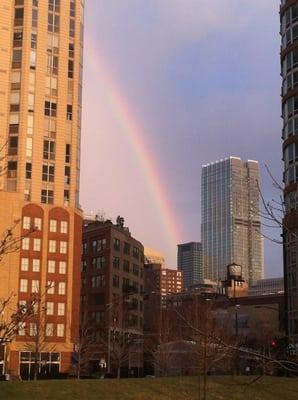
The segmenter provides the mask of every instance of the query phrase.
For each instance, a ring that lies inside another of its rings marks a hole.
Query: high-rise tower
[[[283,228],[284,252],[284,278],[287,314],[287,332],[291,341],[298,343],[298,261],[297,257],[298,247],[298,195],[297,191],[298,173],[298,77],[298,1],[288,0],[282,0],[280,9],[282,42],[281,47],[281,72],[283,81],[282,88],[283,148],[284,172],[284,191],[285,213]]]
[[[6,255],[0,265],[0,297],[6,297],[13,292],[17,302],[24,304],[32,293],[39,293],[43,304],[38,313],[44,312],[43,322],[44,342],[38,356],[48,374],[53,371],[68,372],[71,360],[71,353],[78,338],[80,282],[81,214],[79,203],[79,179],[82,89],[83,27],[84,0],[0,0],[0,147],[1,151],[0,164],[0,233],[11,226],[15,220],[20,220],[16,234],[24,236],[33,225],[36,230],[22,241],[19,251]],[[8,346],[6,368],[14,374],[32,374],[33,355],[29,344],[35,341],[38,320],[33,320],[20,327],[17,338]]]
[[[215,281],[226,279],[227,264],[236,263],[242,266],[243,278],[250,282],[263,278],[263,242],[260,232],[261,227],[259,211],[259,192],[258,188],[259,172],[258,162],[254,161],[242,162],[240,158],[230,157],[229,158],[203,166],[202,171],[202,222],[201,229],[203,253],[203,259],[204,277]]]
[[[199,242],[190,242],[188,243],[178,244],[177,262],[178,270],[183,272],[183,284],[185,289],[189,289],[193,285],[202,281],[203,279],[202,249],[202,244]]]

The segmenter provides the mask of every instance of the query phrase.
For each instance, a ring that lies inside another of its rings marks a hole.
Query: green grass
[[[198,394],[198,382],[197,378],[165,378],[161,379],[129,379],[117,381],[118,380],[84,380],[80,381],[72,380],[25,382],[0,382],[0,400],[13,400],[17,399],[24,400],[108,400],[188,400],[199,399]],[[298,400],[298,378],[290,378],[264,377],[252,385],[248,385],[249,379],[246,377],[213,377],[208,379],[208,400],[272,400],[276,399],[289,400]]]

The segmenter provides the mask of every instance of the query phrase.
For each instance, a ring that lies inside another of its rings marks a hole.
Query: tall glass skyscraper
[[[284,282],[285,286],[287,333],[289,338],[292,343],[298,343],[298,260],[297,256],[298,252],[298,195],[297,191],[298,185],[298,81],[298,1],[288,0],[282,0],[280,9],[281,23],[281,27],[280,31],[282,36],[281,51],[282,98],[283,137],[284,186],[285,217],[283,223],[284,257]]]
[[[259,192],[258,188],[259,172],[258,162],[252,161],[242,162],[240,158],[230,157],[202,167],[202,220],[201,231],[203,254],[203,261],[204,277],[215,281],[226,279],[226,266],[234,262],[242,266],[243,278],[250,283],[255,280],[262,279],[264,274],[263,255],[263,241],[260,233],[261,227],[259,212]]]
[[[202,244],[199,242],[189,242],[191,243],[178,244],[178,251],[177,260],[178,270],[183,272],[183,283],[185,289],[189,289],[190,286],[200,282],[203,280],[202,255]]]

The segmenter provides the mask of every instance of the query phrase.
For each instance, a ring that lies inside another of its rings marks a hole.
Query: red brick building
[[[117,224],[113,224],[111,221],[85,220],[83,230],[82,260],[81,267],[81,320],[87,321],[92,328],[92,339],[89,348],[89,371],[97,373],[100,360],[105,360],[109,371],[117,369],[117,361],[113,355],[113,349],[119,345],[120,336],[123,340],[121,344],[123,354],[121,363],[121,369],[131,369],[141,367],[136,362],[133,353],[137,350],[135,344],[143,333],[143,298],[144,250],[143,245],[131,236],[128,228],[124,227],[122,218],[117,218]]]

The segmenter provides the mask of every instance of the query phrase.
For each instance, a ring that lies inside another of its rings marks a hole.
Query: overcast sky
[[[133,235],[144,244],[164,253],[168,267],[176,267],[176,243],[168,244],[167,234],[153,200],[157,193],[152,193],[134,151],[121,123],[115,116],[115,111],[108,100],[108,86],[104,84],[105,76],[96,76],[94,68],[94,51],[108,70],[115,86],[146,138],[146,142],[174,215],[178,229],[177,241],[200,241],[200,181],[202,165],[231,155],[260,161],[263,193],[266,198],[279,197],[264,170],[264,165],[268,164],[277,180],[282,178],[281,147],[279,36],[279,0],[156,0],[88,0],[86,4],[85,28],[84,81],[84,98],[81,179],[81,201],[85,211],[104,212],[107,218],[123,215]],[[268,277],[282,275],[282,247],[268,242],[265,245],[265,272]],[[271,234],[280,235],[275,229]]]

